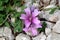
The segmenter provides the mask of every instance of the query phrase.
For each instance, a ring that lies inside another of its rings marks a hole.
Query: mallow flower
[[[33,35],[31,36],[34,36],[38,34],[37,28],[42,28],[40,21],[37,16],[39,15],[37,14],[41,13],[37,10],[39,9],[33,9],[35,10],[31,11],[31,8],[28,8],[24,9],[24,10],[26,14],[21,14],[21,15],[20,19],[22,19],[25,25],[25,29],[24,27],[23,31],[28,32],[29,32]]]

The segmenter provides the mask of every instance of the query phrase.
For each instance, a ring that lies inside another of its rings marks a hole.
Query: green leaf
[[[0,6],[0,11],[3,11],[4,9],[4,7],[2,6]]]
[[[3,2],[1,0],[0,2],[0,6],[2,6]]]
[[[1,14],[0,15],[0,25],[4,20],[5,15]]]
[[[7,0],[3,1],[6,3],[9,1]]]
[[[5,24],[6,27],[10,27],[9,23],[6,21]]]
[[[10,0],[2,0],[3,4],[5,2],[6,3]]]
[[[50,12],[49,13],[49,14],[53,14],[57,8],[52,8]]]
[[[47,26],[46,22],[43,22],[42,26],[43,27],[38,29],[38,30],[44,32],[45,32],[45,29]]]
[[[20,21],[16,21],[18,22],[14,25],[16,25],[14,29],[14,32],[22,32],[23,26],[23,25],[22,21],[18,20]]]

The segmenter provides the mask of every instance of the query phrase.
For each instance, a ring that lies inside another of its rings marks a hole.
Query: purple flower
[[[21,18],[24,22],[25,26],[26,27],[22,30],[26,32],[30,31],[33,35],[33,36],[38,34],[37,28],[42,28],[40,21],[39,19],[38,21],[38,17],[37,17],[39,13],[38,9],[34,9],[33,13],[30,8],[27,8],[24,10],[26,14],[21,14],[20,20]]]
[[[28,31],[31,35],[32,33],[32,36],[34,36],[38,34],[38,32],[37,28],[34,27],[36,26],[31,25],[31,26],[27,28],[26,27],[22,30],[26,32],[27,33]]]

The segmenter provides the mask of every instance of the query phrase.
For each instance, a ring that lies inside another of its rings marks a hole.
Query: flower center
[[[32,18],[31,16],[27,19],[31,22],[32,22]]]
[[[32,19],[30,16],[29,20],[31,21]]]

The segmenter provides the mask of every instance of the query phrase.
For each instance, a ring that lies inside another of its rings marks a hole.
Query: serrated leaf
[[[52,8],[50,12],[49,13],[49,14],[53,14],[57,8]]]
[[[5,15],[1,14],[0,15],[0,25],[4,20]]]
[[[1,1],[7,3],[9,0],[3,0]]]
[[[0,2],[0,6],[2,6],[3,2],[1,0]]]
[[[20,21],[16,21],[18,22],[14,25],[16,25],[14,29],[14,32],[22,32],[23,27],[22,22],[23,21],[18,20]]]
[[[4,7],[2,6],[0,6],[0,11],[3,11]]]
[[[5,24],[6,27],[10,27],[9,23],[6,21]]]

